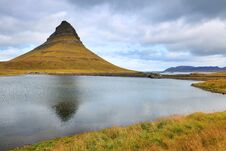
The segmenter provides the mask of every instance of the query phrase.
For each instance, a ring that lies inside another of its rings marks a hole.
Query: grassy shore
[[[128,150],[130,151],[135,150],[162,151],[166,150],[171,151],[225,151],[226,145],[226,111],[222,112],[206,114],[202,113],[195,113],[185,117],[181,116],[175,116],[153,122],[146,122],[124,127],[114,127],[94,132],[90,132],[68,137],[64,137],[42,142],[32,145],[25,146],[21,148],[14,149],[14,151],[84,151],[121,150],[123,151]],[[217,73],[209,75],[193,74],[189,76],[176,77],[176,79],[208,80],[208,81],[193,84],[193,86],[198,87],[213,92],[226,93],[226,73]]]
[[[44,74],[51,75],[68,75],[81,76],[85,75],[90,76],[113,76],[130,77],[146,77],[148,76],[144,73],[140,72],[111,72],[99,71],[93,70],[93,71],[75,70],[0,70],[0,77],[3,76],[14,76],[30,74],[34,74],[41,75],[41,74],[46,75]]]
[[[213,113],[209,114],[199,113],[195,113],[185,117],[173,117],[166,119],[162,119],[155,122],[149,122],[141,123],[125,127],[115,127],[102,130],[95,132],[91,132],[73,136],[60,138],[42,142],[37,144],[15,149],[14,151],[52,151],[50,150],[59,151],[89,151],[116,150],[123,150],[121,151],[130,150],[138,150],[161,151],[167,150],[174,151],[224,151],[226,147],[226,110],[225,112]]]
[[[193,83],[192,86],[200,88],[204,90],[210,91],[212,92],[226,94],[226,79],[219,79],[217,80],[211,80],[199,83]]]
[[[203,81],[205,82],[193,83],[192,86],[206,90],[211,92],[218,93],[226,94],[226,72],[218,72],[220,73],[206,74],[200,74],[196,73],[187,75],[167,75],[162,77],[165,78],[171,78],[175,79],[190,80],[198,80]]]
[[[208,80],[226,79],[226,72],[220,72],[218,73],[206,74],[196,73],[186,74],[170,75],[164,75],[158,76],[155,78],[159,78],[174,79],[189,80],[207,81]]]
[[[158,77],[161,78],[168,78],[173,79],[190,80],[194,80],[203,81],[205,82],[193,83],[192,86],[203,89],[211,92],[218,93],[226,94],[226,72],[218,72],[220,73],[206,74],[194,73],[190,74],[178,75],[162,75]]]

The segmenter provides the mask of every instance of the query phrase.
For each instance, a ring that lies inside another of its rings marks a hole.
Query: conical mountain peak
[[[77,33],[76,31],[71,24],[66,21],[62,21],[60,25],[56,27],[55,32],[52,34],[50,36],[47,40],[48,41],[52,41],[58,39],[58,41],[60,37],[61,40],[65,40],[65,37],[67,37],[67,41],[69,36],[70,38],[71,36],[71,38],[81,42],[80,39],[80,38]]]
[[[54,33],[50,35],[46,42],[27,53],[17,57],[9,61],[4,63],[4,67],[0,67],[0,68],[14,71],[17,70],[23,73],[33,73],[31,72],[40,73],[54,73],[65,74],[69,73],[82,75],[80,74],[96,75],[100,74],[112,75],[136,73],[126,69],[121,68],[110,63],[95,54],[86,48],[82,43],[76,31],[71,24],[66,21],[62,21],[60,25],[56,27]]]

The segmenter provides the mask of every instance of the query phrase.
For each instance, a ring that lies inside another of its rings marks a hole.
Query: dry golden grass
[[[201,81],[212,80],[222,79],[226,79],[226,72],[221,72],[217,73],[207,74],[195,73],[180,75],[162,75],[158,78],[168,78],[175,79],[190,80],[197,80]]]
[[[205,74],[195,73],[184,75],[162,75],[161,78],[170,78],[174,79],[191,80],[195,80],[204,81],[206,82],[193,83],[192,86],[200,88],[204,90],[205,90],[218,93],[226,94],[226,72],[217,72],[219,73]]]
[[[20,148],[14,150],[17,151],[62,151],[100,151],[104,150],[123,151],[134,151],[138,150],[151,151],[163,151],[167,150],[172,151],[225,151],[226,145],[226,110],[225,112],[217,113],[210,114],[198,113],[193,114],[186,117],[179,117],[164,119],[154,122],[148,122],[136,124],[131,126],[123,127],[115,127],[102,130],[95,132],[91,132],[73,136],[69,137],[65,137],[43,142],[33,145]]]
[[[226,72],[217,72],[209,75],[218,76],[220,77],[223,76],[223,77],[226,76]]]
[[[194,83],[191,85],[208,91],[219,93],[226,94],[226,79],[220,79],[216,80],[211,80],[199,83]]]
[[[29,52],[10,61],[6,62],[0,62],[0,75],[6,75],[26,73],[36,73],[65,74],[69,73],[74,74],[130,74],[139,73],[134,71],[121,68],[110,63],[101,58],[86,48],[83,44],[73,41],[66,39],[68,41],[62,41],[62,38],[61,41],[46,43]]]

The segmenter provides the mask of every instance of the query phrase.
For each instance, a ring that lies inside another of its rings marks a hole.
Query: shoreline
[[[185,80],[189,80],[200,81],[197,83],[192,83],[191,86],[213,93],[216,93],[225,95],[226,93],[226,72],[221,72],[217,73],[208,74],[196,73],[186,74],[168,75],[159,75],[156,77],[150,77],[148,78],[161,79],[170,79]]]
[[[0,71],[0,77],[14,76],[25,75],[47,75],[64,76],[107,76],[124,77],[148,77],[148,74],[146,74],[142,72],[127,73],[123,73],[119,72],[113,73],[101,72],[103,73],[99,72],[101,73],[96,72],[95,74],[95,72],[91,73],[82,72],[78,73],[80,72],[44,72],[28,71],[22,71],[18,70],[20,71],[8,72],[1,73]]]
[[[110,76],[115,77],[147,77],[147,75],[142,73],[29,73],[26,75],[48,75],[63,76],[108,76],[112,77]]]
[[[28,145],[21,147],[13,149],[13,151],[44,150],[57,150],[61,151],[66,150],[123,150],[149,150],[153,151],[160,150],[185,150],[183,149],[192,150],[212,150],[217,150],[222,147],[226,147],[226,131],[225,127],[226,123],[226,111],[221,112],[207,113],[198,112],[187,115],[171,116],[158,119],[152,122],[142,122],[134,124],[127,126],[114,126],[110,128],[107,128],[96,131],[87,132],[75,135],[57,138],[45,141],[40,142],[32,145]],[[212,139],[214,139],[214,143],[213,144]]]
[[[214,148],[213,149],[225,144],[226,144],[226,137],[217,134],[221,132],[226,135],[226,127],[222,127],[218,130],[212,134],[208,129],[221,126],[222,122],[226,124],[226,111],[223,112],[205,113],[198,112],[187,115],[180,115],[165,117],[163,119],[157,120],[153,122],[143,122],[126,126],[120,126],[108,128],[103,129],[95,131],[87,132],[80,134],[52,139],[34,144],[28,145],[14,149],[15,151],[40,150],[90,150],[90,146],[90,142],[95,142],[92,146],[91,150],[97,148],[94,150],[131,150],[141,149],[148,150],[167,150],[173,147],[176,148],[181,149],[185,147],[192,150],[197,150],[201,148],[203,150],[209,150],[209,146],[201,143],[203,142],[198,142],[198,148],[193,148],[192,143],[186,146],[190,139],[194,141],[198,139],[208,139],[206,138],[202,138],[202,133],[211,133],[208,137],[211,139],[219,138],[219,142],[210,147]],[[59,73],[61,74],[45,73],[36,72],[34,73],[30,73],[28,74],[41,75],[58,75],[65,76],[63,75],[80,76],[107,76],[130,77],[147,77],[146,73],[141,76],[133,76],[136,74],[127,74],[123,73],[117,74],[108,73],[107,75],[102,73],[100,74],[71,74]],[[191,124],[190,122],[201,122],[201,134],[200,138],[195,138],[197,137],[195,134],[200,132],[199,127],[200,126],[196,127],[197,125],[192,128],[194,131],[187,130],[187,126]],[[186,76],[189,77],[188,75],[183,75],[184,79],[180,79],[177,74],[174,78],[165,78],[165,76],[160,78],[156,77],[153,79],[168,79],[191,80],[195,80],[186,78]],[[145,137],[152,137],[153,133],[157,136],[152,139],[146,144],[147,139],[140,138],[141,135],[145,135]],[[119,145],[117,139],[123,139],[128,145]],[[198,84],[206,84],[209,80],[201,80],[205,82],[199,83],[195,83],[191,85],[195,87],[202,88],[194,85]],[[173,131],[168,129],[175,125],[175,131],[178,131],[178,134],[171,134]],[[130,133],[131,129],[142,129],[138,132],[134,131],[132,132],[137,134],[137,137]],[[212,80],[213,84],[217,82],[222,83],[219,79],[219,76],[210,76],[218,79],[218,80]],[[158,128],[165,124],[169,124],[167,128],[163,130]],[[129,143],[136,143],[132,141],[135,140],[138,139],[141,141],[134,146]],[[203,88],[201,89],[216,93],[221,93],[214,89],[211,91],[207,89]],[[143,134],[147,132],[148,129],[153,129],[153,125],[155,125],[154,129],[151,133]],[[106,130],[110,136],[103,134]],[[101,138],[105,137],[108,139],[107,142]],[[120,131],[126,131],[126,133],[122,135]],[[207,77],[202,77],[198,75],[199,78],[205,79]],[[194,116],[198,119],[189,118]],[[101,145],[98,145],[99,141],[101,140]],[[206,144],[210,143],[209,140],[204,140],[208,142]],[[109,142],[110,141],[110,148],[108,148]],[[223,117],[223,119],[218,119],[219,117]],[[170,135],[169,137],[165,137],[165,135]],[[190,75],[190,77],[194,77],[194,75]],[[223,141],[224,142],[220,141],[223,137]],[[182,125],[184,121],[186,124]],[[208,126],[209,122],[212,123]],[[203,129],[207,129],[204,132]],[[142,146],[143,143],[146,146]],[[226,78],[224,82],[226,83]],[[209,121],[210,119],[214,121]],[[118,130],[115,132],[116,128]],[[187,139],[187,134],[189,136]]]
[[[216,93],[224,95],[226,94],[226,79],[219,79],[215,80],[210,80],[202,82],[197,83],[193,83],[191,86],[207,91],[212,93]]]
[[[171,79],[188,80],[201,81],[203,82],[193,83],[191,85],[191,86],[202,89],[203,90],[214,93],[224,94],[222,95],[226,94],[226,72],[218,72],[220,73],[206,74],[194,73],[190,74],[176,75],[161,75],[157,78],[164,79]]]

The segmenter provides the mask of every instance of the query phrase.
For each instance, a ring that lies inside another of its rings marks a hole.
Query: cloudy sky
[[[76,29],[86,47],[108,60],[117,65],[131,69],[147,71],[160,70],[173,66],[183,65],[206,66],[226,66],[226,0],[136,0],[0,0],[0,60],[3,61],[11,59],[30,50],[44,42],[62,20],[66,20],[72,24]]]

